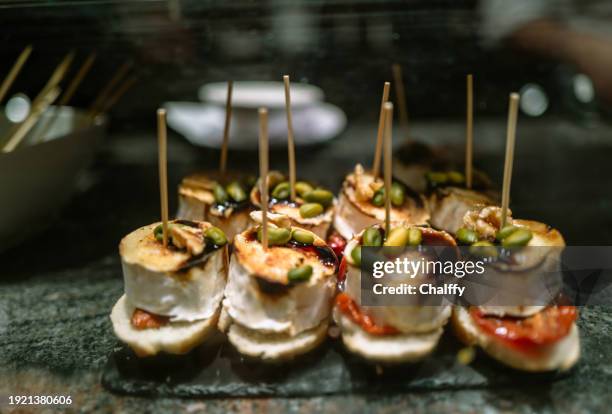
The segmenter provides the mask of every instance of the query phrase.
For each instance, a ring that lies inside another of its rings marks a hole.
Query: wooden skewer
[[[83,80],[90,70],[96,58],[96,53],[92,52],[86,59],[77,72],[77,73],[73,79],[67,87],[58,104],[61,106],[67,105],[74,95],[77,89],[80,85]]]
[[[262,210],[262,244],[264,249],[268,249],[268,219],[267,215],[268,211],[268,132],[268,112],[266,108],[259,108],[259,157],[260,179],[260,198]]]
[[[60,63],[56,68],[45,86],[45,89],[50,89],[58,85],[62,81],[71,65],[75,55],[75,54],[72,50],[64,57]]]
[[[465,166],[466,187],[470,189],[472,188],[473,168],[473,78],[472,74],[467,74],[467,107],[466,114],[467,118],[466,129],[466,143]]]
[[[290,194],[290,199],[293,201],[296,197],[295,182],[296,184],[296,167],[295,152],[294,133],[292,123],[290,88],[290,79],[288,75],[283,76],[285,92],[285,101],[287,122],[288,134],[288,152],[289,172]]]
[[[390,233],[391,225],[390,227],[391,199],[392,173],[392,132],[393,110],[393,104],[389,102],[384,103],[385,119],[384,153],[384,174],[385,196],[385,233],[387,237]]]
[[[31,112],[25,120],[21,124],[17,125],[15,129],[10,136],[2,151],[5,152],[12,152],[22,141],[26,137],[28,133],[34,126],[40,117],[48,108],[55,99],[60,95],[60,88],[56,86],[50,89],[43,90],[43,94],[38,96],[33,103]]]
[[[390,82],[385,82],[384,84],[382,97],[380,109],[378,127],[376,145],[374,159],[373,164],[372,173],[374,177],[378,177],[380,172],[380,164],[382,151],[383,141],[383,134],[385,122],[385,113],[384,109],[385,105],[389,98]]]
[[[30,55],[32,50],[32,46],[28,45],[21,53],[15,62],[13,66],[0,86],[0,101],[1,103],[21,70],[23,66],[26,62]]]
[[[90,107],[89,112],[89,119],[93,119],[96,113],[99,113],[100,109],[102,103],[105,102],[110,93],[126,74],[133,64],[131,60],[122,64],[115,73],[108,83],[94,100]]]
[[[80,68],[75,76],[61,97],[58,103],[58,107],[67,105],[85,76],[89,71],[95,59],[96,55],[95,53],[91,53]],[[35,143],[41,142],[46,132],[52,129],[55,123],[58,118],[60,109],[55,107],[55,110],[51,116],[47,117],[44,122],[43,126],[39,127],[39,134],[31,140]]]
[[[137,76],[131,76],[122,83],[109,97],[107,101],[102,104],[101,110],[93,115],[94,118],[101,113],[108,112],[119,100],[137,81]]]
[[[226,105],[225,120],[223,136],[223,140],[221,149],[220,166],[220,170],[221,178],[225,176],[227,168],[227,157],[230,128],[231,117],[232,111],[232,103],[233,81],[229,80],[228,83],[227,88]]]
[[[513,162],[517,121],[519,97],[518,93],[511,93],[510,97],[507,130],[507,135],[505,159],[502,192],[502,198],[501,227],[503,228],[506,224],[509,205],[510,189],[511,183]]]
[[[166,117],[166,110],[161,108],[157,110],[158,142],[158,156],[159,178],[162,226],[163,232],[163,246],[167,248],[168,240],[168,201],[167,178],[167,140]]]
[[[395,85],[396,96],[399,113],[400,121],[400,125],[404,134],[406,139],[410,138],[409,137],[408,130],[408,116],[404,82],[403,81],[402,68],[400,64],[394,64],[392,67],[393,76]]]

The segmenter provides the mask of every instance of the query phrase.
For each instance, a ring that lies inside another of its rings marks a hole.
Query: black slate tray
[[[456,355],[462,346],[447,332],[433,355],[416,364],[376,366],[344,351],[341,340],[329,339],[318,349],[291,362],[279,363],[266,363],[243,357],[219,334],[206,344],[184,356],[174,356],[164,355],[140,360],[128,348],[120,347],[110,356],[102,377],[102,385],[111,392],[133,395],[175,397],[256,397],[265,396],[288,397],[305,397],[335,394],[362,393],[392,393],[409,391],[493,388],[550,382],[567,375],[558,373],[530,374],[506,368],[478,352],[475,361],[467,367],[456,362]]]

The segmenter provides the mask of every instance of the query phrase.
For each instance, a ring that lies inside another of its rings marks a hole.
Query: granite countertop
[[[180,410],[212,412],[251,411],[287,412],[351,411],[480,412],[512,411],[529,412],[604,412],[612,405],[609,389],[612,379],[612,311],[604,308],[586,308],[581,311],[580,324],[584,357],[569,377],[538,385],[517,384],[510,388],[406,393],[399,395],[354,395],[283,399],[272,398],[191,400],[142,398],[109,394],[100,384],[100,376],[109,354],[117,347],[108,316],[111,306],[122,293],[121,269],[116,249],[120,238],[132,229],[156,220],[158,213],[157,174],[154,131],[109,134],[91,171],[80,184],[81,190],[50,227],[27,242],[0,255],[3,265],[0,280],[0,397],[10,394],[72,395],[74,403],[66,412],[176,412]],[[560,121],[520,123],[513,197],[515,213],[549,222],[563,231],[570,244],[610,244],[612,228],[612,194],[601,190],[609,180],[609,161],[612,151],[609,128],[585,129]],[[375,134],[371,128],[356,125],[328,146],[299,151],[299,173],[337,189],[344,173],[350,169],[355,161],[368,162]],[[172,135],[169,145],[169,185],[172,193],[181,176],[197,167],[216,166],[217,151],[194,148]],[[501,170],[504,123],[493,120],[477,124],[477,156],[483,168],[495,177]],[[414,125],[414,134],[430,140],[459,145],[463,131],[461,123],[438,122]],[[230,165],[248,165],[254,172],[258,162],[248,153],[230,153]],[[272,154],[272,167],[283,169],[283,151]],[[567,214],[579,207],[582,214]],[[177,202],[171,198],[171,210]]]

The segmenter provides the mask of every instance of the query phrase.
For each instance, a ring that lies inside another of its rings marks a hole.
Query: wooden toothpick
[[[262,212],[262,244],[264,249],[268,249],[268,219],[267,215],[268,211],[268,112],[266,108],[259,108],[259,156],[260,178],[260,197]]]
[[[466,129],[466,143],[465,166],[466,187],[470,189],[472,188],[473,168],[473,78],[472,74],[467,74],[467,105],[466,114],[467,118]]]
[[[159,179],[161,210],[161,215],[163,234],[163,246],[167,248],[168,240],[168,201],[167,178],[167,140],[166,117],[166,110],[161,108],[157,110],[158,144],[158,157]]]
[[[223,137],[220,160],[220,173],[221,177],[225,177],[227,169],[227,157],[230,128],[232,109],[232,103],[233,81],[229,80],[227,87],[226,104],[225,119]]]
[[[384,174],[385,196],[385,235],[388,236],[390,232],[391,199],[392,171],[392,132],[393,110],[393,104],[387,101],[384,105],[385,116],[384,143]]]
[[[384,107],[389,98],[390,82],[385,82],[384,84],[382,97],[380,109],[378,127],[376,145],[374,159],[373,164],[372,173],[374,177],[378,177],[380,172],[380,164],[382,151],[383,141],[383,134],[385,122],[385,114]]]
[[[92,52],[86,59],[71,82],[66,89],[59,102],[59,106],[67,105],[74,95],[77,89],[80,85],[83,80],[90,70],[96,58],[96,53]]]
[[[103,102],[99,112],[94,114],[94,118],[99,114],[108,112],[120,99],[136,82],[138,80],[137,76],[130,76],[111,94],[105,102]]]
[[[88,118],[93,119],[96,113],[99,113],[101,109],[101,105],[105,102],[112,91],[115,87],[124,77],[132,66],[132,61],[129,61],[122,64],[118,69],[110,80],[105,86],[94,100],[89,109],[89,114]]]
[[[392,67],[393,76],[395,85],[396,97],[399,112],[400,124],[402,132],[406,139],[409,139],[408,126],[408,118],[405,88],[403,80],[402,68],[400,64],[394,64]]]
[[[290,199],[295,201],[296,195],[295,185],[296,179],[296,167],[295,152],[294,135],[292,123],[290,88],[290,79],[288,75],[283,76],[285,91],[285,101],[287,122],[288,134],[288,154],[289,172],[290,194]]]
[[[0,103],[3,100],[16,78],[29,57],[32,50],[32,46],[28,45],[21,53],[15,62],[13,66],[5,78],[0,86]]]
[[[507,135],[505,159],[502,192],[502,201],[501,224],[502,229],[506,225],[509,202],[512,173],[516,131],[518,113],[519,93],[511,93],[510,95],[507,130]]]

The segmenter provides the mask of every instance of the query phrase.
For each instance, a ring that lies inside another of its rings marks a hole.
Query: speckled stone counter
[[[609,412],[612,405],[612,310],[588,307],[580,312],[583,358],[571,375],[553,382],[527,386],[523,384],[497,389],[473,389],[457,391],[418,392],[396,395],[351,395],[290,399],[272,398],[209,400],[151,399],[109,394],[100,384],[100,376],[108,356],[117,345],[108,318],[110,308],[123,291],[117,248],[119,238],[132,229],[155,220],[158,212],[155,140],[152,131],[148,134],[130,132],[108,138],[90,174],[83,181],[81,190],[54,224],[27,242],[0,255],[3,267],[0,273],[0,396],[11,394],[71,395],[75,403],[60,410],[70,412],[229,412],[348,412],[387,412],[410,411],[427,413],[440,412]],[[601,190],[610,175],[604,160],[612,155],[612,144],[596,137],[610,135],[608,131],[583,131],[580,139],[560,125],[554,132],[567,137],[564,144],[534,163],[535,154],[522,144],[517,147],[517,157],[528,153],[516,165],[515,211],[549,222],[562,230],[570,243],[609,243],[612,218],[612,195]],[[299,172],[337,189],[342,176],[356,161],[369,162],[368,146],[374,135],[370,129],[353,128],[327,147],[306,150],[300,159]],[[196,167],[215,166],[216,151],[194,149],[174,136],[169,145],[170,188],[174,189],[181,176]],[[484,166],[493,174],[498,174],[499,148],[503,146],[503,124],[493,122],[477,126],[477,133],[493,137],[480,147]],[[433,129],[425,125],[416,127],[416,132],[450,143],[463,133],[460,124],[447,123]],[[581,180],[565,180],[564,187],[553,183],[567,171],[579,171],[586,186],[566,188]],[[256,159],[247,153],[230,154],[231,164],[256,167]],[[521,133],[535,139],[544,127],[550,135],[549,125],[534,124],[521,127]],[[583,215],[570,217],[566,212],[586,199],[590,200],[580,211]],[[275,168],[284,168],[282,152],[273,154],[272,163]],[[543,188],[538,197],[526,187]],[[558,167],[554,172],[541,168],[552,163]],[[17,412],[45,411],[28,407]],[[0,412],[12,412],[8,406],[2,406]],[[573,147],[573,156],[565,151]],[[46,408],[51,413],[59,408]],[[177,200],[171,199],[171,209]]]

